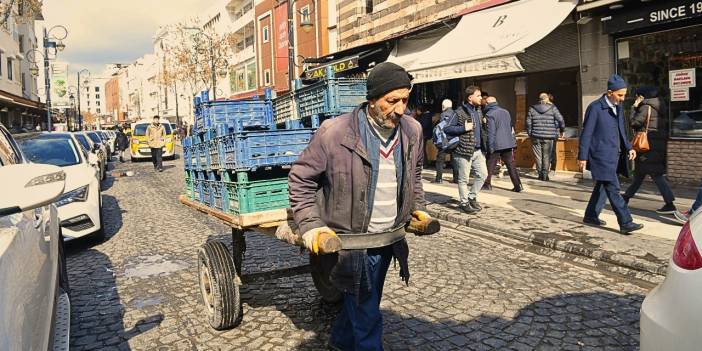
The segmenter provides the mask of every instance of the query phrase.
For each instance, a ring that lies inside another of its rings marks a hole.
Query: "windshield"
[[[105,141],[108,139],[109,139],[106,134],[105,132],[97,132],[97,133],[102,140]]]
[[[171,125],[169,124],[163,124],[165,131],[166,135],[170,135],[171,133]]]
[[[90,139],[95,143],[102,144],[102,140],[100,138],[96,133],[92,132],[88,132],[87,134]]]
[[[87,151],[90,151],[90,144],[87,139],[85,135],[81,134],[75,134],[74,136],[78,141],[83,149]]]
[[[48,164],[63,167],[75,165],[80,163],[81,159],[75,145],[68,136],[41,135],[36,137],[19,140],[20,147],[26,157],[30,162],[44,164]]]
[[[145,136],[146,134],[147,127],[151,124],[139,124],[134,127],[132,136]],[[171,129],[170,124],[160,124],[164,126],[165,131],[166,135],[170,135],[171,133]]]

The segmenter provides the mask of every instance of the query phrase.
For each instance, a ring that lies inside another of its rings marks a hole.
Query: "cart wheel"
[[[225,244],[218,241],[211,241],[204,244],[198,251],[198,268],[199,282],[201,293],[208,317],[208,321],[212,328],[219,330],[228,329],[236,326],[241,322],[242,313],[239,288],[236,283],[237,275],[233,260]]]
[[[316,255],[310,254],[311,273],[314,284],[321,296],[323,301],[333,304],[340,303],[343,297],[342,292],[332,285],[329,279],[330,272],[337,258],[337,254]]]

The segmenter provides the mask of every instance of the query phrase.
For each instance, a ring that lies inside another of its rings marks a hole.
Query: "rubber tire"
[[[322,299],[324,301],[331,304],[336,304],[341,302],[343,298],[343,293],[335,287],[332,284],[329,279],[329,273],[336,259],[336,254],[320,255],[315,255],[310,253],[309,258],[312,269],[311,274],[314,284]]]
[[[237,274],[233,259],[226,245],[219,241],[209,241],[202,246],[198,251],[198,277],[201,295],[203,304],[208,304],[205,296],[206,292],[205,282],[203,282],[203,273],[206,273],[209,278],[209,285],[211,297],[211,306],[205,306],[209,325],[216,330],[222,330],[234,328],[240,324],[242,319],[242,307],[240,298],[239,287],[236,282]]]
[[[59,276],[58,279],[60,288],[62,288],[70,297],[70,291],[68,275],[67,270],[67,263],[65,254],[64,239],[61,231],[59,231],[59,239],[58,248],[59,252],[58,263],[58,272]]]

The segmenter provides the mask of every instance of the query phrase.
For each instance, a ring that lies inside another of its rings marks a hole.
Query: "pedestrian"
[[[124,155],[125,151],[129,146],[129,141],[128,137],[124,134],[122,126],[118,126],[116,133],[116,150],[118,154],[119,158],[119,161],[123,163],[124,161]]]
[[[688,221],[695,211],[696,212],[702,205],[702,182],[701,182],[698,189],[695,201],[689,209],[685,212],[681,212],[676,210],[674,213],[674,217],[679,223],[683,224]]]
[[[439,149],[437,154],[436,167],[436,176],[433,182],[439,184],[443,182],[443,172],[445,164],[445,159],[448,154],[450,157],[453,175],[453,181],[456,182],[458,178],[457,169],[453,161],[453,149]],[[453,105],[451,100],[447,99],[442,101],[442,111],[439,122],[444,122],[446,125],[450,125],[453,119],[457,118],[455,111],[452,109]]]
[[[600,98],[590,103],[585,114],[584,123],[579,146],[578,161],[580,168],[590,170],[595,184],[583,218],[583,222],[591,225],[604,226],[605,222],[599,219],[599,215],[604,207],[606,194],[615,213],[622,234],[627,234],[643,228],[643,224],[634,223],[629,208],[620,193],[618,174],[622,174],[628,177],[628,160],[636,159],[636,152],[628,141],[624,125],[624,118],[622,104],[626,96],[627,86],[622,77],[613,74],[609,79],[607,85],[607,92]]]
[[[153,118],[153,122],[147,128],[146,133],[148,141],[148,144],[151,150],[152,161],[155,169],[159,172],[163,172],[162,161],[162,154],[165,143],[166,134],[164,126],[159,122],[159,116],[155,115]]]
[[[293,216],[306,247],[316,254],[321,237],[335,235],[341,240],[343,250],[336,254],[334,266],[330,270],[330,282],[344,293],[342,308],[330,332],[329,348],[336,350],[382,350],[382,315],[379,308],[386,274],[392,259],[396,258],[400,268],[400,276],[406,283],[409,278],[408,263],[409,251],[404,228],[406,223],[414,218],[427,225],[428,233],[438,230],[439,223],[423,211],[425,203],[421,175],[422,160],[421,145],[423,137],[420,124],[412,117],[403,115],[410,91],[412,77],[401,67],[393,63],[385,62],[375,66],[367,78],[367,100],[350,113],[325,121],[292,167],[289,176],[289,193]]]
[[[431,111],[431,107],[427,104],[422,104],[419,109],[417,119],[421,126],[422,130],[423,138],[423,143],[422,143],[424,162],[425,164],[429,164],[427,149],[427,143],[432,139],[433,133],[433,112]]]
[[[634,179],[623,195],[624,200],[628,203],[630,198],[634,197],[647,175],[652,178],[664,200],[664,205],[655,212],[662,214],[673,214],[677,211],[674,204],[675,198],[665,177],[666,169],[666,163],[668,128],[668,122],[665,116],[665,110],[658,95],[658,89],[654,86],[645,85],[638,88],[636,92],[636,98],[631,112],[630,125],[634,132],[646,132],[650,150],[646,152],[639,152],[635,160]]]
[[[532,144],[532,149],[536,163],[536,167],[538,175],[538,179],[544,181],[549,181],[549,173],[551,169],[553,158],[553,153],[556,139],[563,134],[565,127],[565,123],[563,117],[557,107],[553,104],[550,94],[542,92],[539,96],[539,103],[532,105],[529,109],[526,120],[526,128]]]
[[[513,132],[511,115],[507,110],[499,106],[495,97],[488,97],[486,100],[485,114],[487,121],[488,155],[489,155],[487,169],[489,171],[484,185],[488,190],[492,189],[491,184],[492,170],[494,170],[499,158],[501,159],[507,167],[513,187],[512,191],[517,192],[521,192],[523,188],[516,168],[513,164],[513,150],[516,146],[516,139]]]
[[[487,131],[483,129],[481,106],[482,99],[480,87],[470,85],[466,90],[465,102],[455,109],[458,118],[450,125],[445,128],[445,133],[450,137],[459,136],[459,142],[454,152],[454,163],[457,168],[460,209],[467,213],[473,213],[483,210],[477,200],[477,196],[482,188],[488,173],[485,156],[482,151],[487,150]],[[471,170],[475,170],[476,176],[470,189],[468,187],[469,178]]]

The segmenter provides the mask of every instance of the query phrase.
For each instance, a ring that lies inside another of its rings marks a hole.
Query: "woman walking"
[[[654,86],[641,86],[636,91],[636,99],[634,103],[630,120],[630,125],[634,132],[646,132],[650,148],[649,152],[641,152],[637,150],[637,156],[635,160],[635,172],[632,184],[628,187],[623,195],[624,200],[628,203],[629,199],[634,196],[642,184],[647,174],[652,178],[664,200],[664,206],[655,211],[660,214],[674,214],[676,210],[674,203],[675,198],[665,177],[666,169],[665,170],[666,160],[668,126],[665,110],[658,95],[658,89]]]

